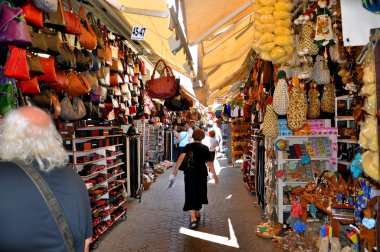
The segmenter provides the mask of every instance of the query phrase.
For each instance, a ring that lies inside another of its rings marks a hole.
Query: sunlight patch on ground
[[[227,199],[231,199],[232,195],[233,194],[229,195],[225,198]]]
[[[181,227],[179,230],[180,233],[186,235],[208,241],[212,242],[231,247],[239,248],[239,247],[235,233],[232,226],[231,221],[232,220],[228,219],[228,222],[230,237],[226,237],[207,233],[199,231],[193,230],[187,228]]]

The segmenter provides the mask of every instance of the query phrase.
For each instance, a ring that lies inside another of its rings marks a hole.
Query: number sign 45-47
[[[145,39],[146,31],[146,27],[140,26],[134,26],[132,30],[131,39],[134,40],[143,40]]]

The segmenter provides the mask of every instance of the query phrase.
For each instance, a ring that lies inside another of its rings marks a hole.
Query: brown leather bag
[[[92,28],[96,35],[97,41],[97,47],[100,48],[104,48],[104,44],[103,33],[100,21],[100,19],[98,19],[96,20],[93,13],[92,12],[88,12],[87,15],[87,17],[89,21],[91,24]]]
[[[69,78],[69,83],[67,91],[67,94],[74,97],[79,96],[81,96],[88,93],[91,89],[91,85],[87,80],[82,74],[77,74],[76,72],[72,71],[73,72],[69,73],[68,80]]]
[[[110,71],[113,72],[123,73],[124,71],[123,65],[120,59],[113,59],[112,62],[112,64],[110,68]]]
[[[151,98],[166,99],[171,97],[175,95],[177,91],[178,85],[178,84],[170,67],[166,65],[166,64],[163,60],[159,60],[156,65],[152,74],[151,79],[152,80],[147,81],[147,84],[146,89],[148,93],[148,94]],[[165,76],[155,79],[155,74],[157,67],[161,62],[164,66],[163,73],[166,72],[166,76]]]
[[[56,11],[52,13],[44,13],[44,20],[43,22],[45,27],[52,28],[56,30],[63,31],[66,29],[66,23],[64,17],[64,13],[63,9],[62,0],[58,0],[58,6],[57,11]]]
[[[58,32],[53,30],[46,29],[42,31],[46,42],[47,48],[47,52],[52,55],[57,55],[61,54],[61,46],[60,48],[61,43]]]
[[[44,74],[44,70],[41,64],[39,57],[35,54],[34,54],[27,52],[27,60],[29,68],[29,71],[30,75],[35,76],[42,75]]]
[[[82,23],[81,26],[81,33],[78,37],[79,43],[80,41],[81,46],[89,50],[94,50],[97,46],[97,40],[95,32],[94,32],[88,19],[87,18],[84,7],[82,4],[79,10],[79,17],[84,19],[86,23],[86,28]]]
[[[64,71],[57,69],[56,70],[57,82],[55,83],[49,83],[46,85],[53,89],[57,91],[65,91],[68,89],[69,81],[65,71]]]

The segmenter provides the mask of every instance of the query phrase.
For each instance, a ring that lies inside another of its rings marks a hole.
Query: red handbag
[[[146,75],[146,71],[145,62],[142,60],[140,60],[139,67],[141,75]]]
[[[136,108],[136,106],[129,106],[128,110],[129,108],[129,115],[135,115],[137,111]]]
[[[64,18],[67,26],[65,32],[69,34],[80,35],[81,33],[81,24],[80,17],[74,12],[71,0],[67,0],[69,8],[68,12],[66,9],[64,12]]]
[[[132,82],[134,85],[138,85],[139,83],[139,79],[137,75],[133,75],[135,76],[132,76]]]
[[[57,91],[65,91],[68,89],[68,85],[69,81],[67,76],[65,72],[61,70],[57,69],[56,70],[57,82],[55,83],[49,83],[46,85]]]
[[[37,77],[34,77],[29,80],[19,81],[17,81],[16,85],[20,90],[22,94],[40,94],[40,89]]]
[[[79,10],[79,16],[80,20],[82,18],[85,20],[86,24],[87,27],[86,27],[81,24],[80,23],[81,31],[81,32],[79,36],[78,37],[79,43],[80,41],[81,46],[89,50],[94,50],[97,46],[97,40],[95,32],[94,32],[88,19],[85,12],[84,6],[82,5]]]
[[[31,0],[28,0],[26,5],[20,8],[24,11],[23,12],[25,19],[29,25],[39,28],[43,28],[43,12],[35,6]]]
[[[117,86],[119,85],[118,78],[118,73],[112,72],[110,74],[110,86]]]
[[[29,69],[27,60],[26,55],[26,50],[24,49],[13,46],[8,46],[9,50],[10,50],[10,54],[5,64],[5,69],[4,74],[5,76],[20,80],[29,80],[30,78]]]
[[[41,64],[44,70],[44,74],[37,77],[38,79],[38,81],[48,83],[56,83],[57,81],[57,79],[55,67],[55,60],[53,56],[51,56],[48,58],[39,57],[40,59]]]
[[[152,80],[147,81],[147,85],[146,89],[148,93],[148,94],[151,98],[166,99],[171,97],[175,95],[177,90],[178,90],[178,85],[176,80],[170,67],[166,65],[166,64],[163,60],[159,60],[156,65],[152,74],[151,79]],[[166,72],[166,76],[155,79],[154,77],[157,67],[158,66],[160,62],[165,65],[164,66],[163,72]]]

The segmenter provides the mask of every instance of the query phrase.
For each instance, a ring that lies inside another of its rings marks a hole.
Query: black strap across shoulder
[[[52,214],[61,234],[64,239],[68,252],[75,252],[74,243],[73,237],[67,220],[64,214],[62,209],[50,188],[47,184],[43,178],[34,168],[18,163],[16,163],[29,177],[33,182],[41,194],[48,206],[50,211]]]

